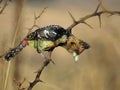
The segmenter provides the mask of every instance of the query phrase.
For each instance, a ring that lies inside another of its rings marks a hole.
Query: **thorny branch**
[[[28,29],[28,31],[27,35],[32,32],[33,28],[35,27],[40,28],[36,23],[39,18],[40,20],[40,18],[47,8],[46,6],[42,11],[37,17],[35,13],[34,14],[34,22],[32,26],[30,26],[32,27]],[[1,55],[0,54],[0,58],[3,58],[6,54],[6,52]],[[12,0],[8,0],[6,1],[10,1]],[[4,8],[2,11],[3,13]],[[6,3],[7,5],[7,2]],[[5,5],[5,7],[6,7],[6,6]],[[0,12],[1,12],[1,11],[0,10]]]
[[[49,52],[47,53],[49,54],[47,58],[42,52],[41,54],[45,60],[44,61],[42,65],[38,71],[35,73],[37,73],[34,80],[31,82],[30,82],[28,87],[27,88],[23,87],[22,86],[25,81],[25,80],[24,78],[23,82],[19,83],[21,82],[16,82],[18,90],[32,90],[33,87],[40,82],[43,82],[40,78],[42,72],[46,66],[50,63],[51,59],[51,52]]]
[[[43,63],[41,67],[38,71],[36,76],[33,82],[30,82],[30,84],[28,88],[26,89],[28,90],[32,90],[32,89],[38,82],[42,82],[44,81],[40,80],[40,76],[43,70],[50,62],[49,58],[48,60],[47,58]]]
[[[51,60],[52,62],[51,57],[51,52],[48,52],[47,58],[43,52],[41,52],[42,57],[45,59],[41,67],[37,72],[35,79],[32,81],[27,89],[28,90],[32,90],[33,87],[39,82],[43,82],[40,78],[41,74],[44,69],[50,62]]]
[[[107,11],[109,10],[102,11],[98,11],[101,5],[102,5],[102,0],[98,5],[96,9],[92,14],[88,15],[86,15],[86,16],[82,18],[77,21],[75,19],[69,11],[69,13],[73,21],[73,24],[68,27],[68,28],[66,29],[71,31],[73,27],[81,23],[83,23],[90,27],[91,28],[93,27],[86,22],[84,21],[92,17],[97,16],[98,16],[100,24],[100,28],[101,26],[101,15],[105,13],[107,13],[111,15],[115,15],[116,14],[120,15],[120,12],[118,11]],[[50,60],[46,59],[45,60],[42,66],[39,71],[38,71],[36,76],[33,82],[31,82],[28,88],[27,89],[27,90],[31,90],[38,82],[42,82],[40,79],[41,72],[42,72],[45,67],[49,64]]]
[[[33,30],[34,27],[40,28],[39,27],[36,23],[37,20],[40,19],[40,18],[47,8],[47,7],[43,9],[41,13],[37,16],[36,15],[34,12],[34,21],[32,26],[30,26],[32,27],[28,29],[28,31],[29,29],[28,34]]]
[[[51,59],[51,53],[49,53],[49,58],[45,57],[45,55],[41,54],[44,58],[45,60],[42,65],[41,67],[37,72],[35,79],[31,82],[30,83],[28,88],[26,89],[28,90],[32,90],[32,89],[37,83],[42,82],[44,81],[40,80],[40,76],[44,68],[48,65],[51,60],[50,57]],[[43,9],[41,13],[37,16],[36,15],[34,12],[34,22],[31,28],[29,28],[29,30],[28,34],[31,32],[34,27],[38,27],[39,28],[37,24],[36,26],[36,22],[41,16],[45,11],[47,8],[47,7]],[[24,89],[24,88],[23,87],[23,89]]]
[[[22,81],[24,82],[15,82],[17,85],[17,89],[20,90],[32,90],[32,89],[37,83],[42,82],[44,81],[40,80],[40,76],[43,70],[50,62],[50,60],[53,64],[54,63],[51,59],[51,52],[48,52],[48,57],[46,57],[43,53],[42,51],[41,53],[40,53],[45,60],[44,61],[42,65],[38,71],[35,73],[37,73],[34,80],[31,82],[30,82],[28,87],[26,88],[22,87],[23,83],[24,85],[25,80]],[[31,32],[34,27],[38,27],[39,28],[37,24],[36,23],[37,20],[40,19],[41,15],[44,13],[47,8],[47,7],[43,9],[41,13],[40,13],[37,17],[35,13],[34,16],[34,22],[31,28],[29,28],[28,34]]]
[[[86,22],[87,19],[97,16],[99,20],[100,26],[101,28],[101,15],[107,13],[105,14],[110,14],[111,16],[116,14],[120,15],[120,11],[110,11],[104,8],[103,9],[102,1],[98,1],[100,2],[97,7],[95,11],[91,14],[87,15],[83,17],[78,20],[75,20],[75,19],[71,13],[69,12],[68,12],[73,21],[73,23],[66,29],[69,30],[71,33],[72,28],[73,28],[77,25],[81,23],[82,23],[90,27],[90,28],[94,28]],[[101,6],[103,10],[104,9],[105,10],[99,11],[99,9]]]
[[[83,17],[78,20],[75,20],[75,19],[69,11],[69,14],[71,17],[73,21],[73,25],[72,23],[67,29],[68,30],[70,30],[71,32],[72,28],[81,23],[85,24],[91,28],[93,27],[87,23],[86,20],[93,17],[97,16],[99,19],[100,25],[101,27],[101,15],[106,13],[111,15],[115,15],[116,14],[120,15],[120,12],[118,11],[110,11],[105,9],[101,11],[99,11],[100,6],[101,8],[102,2],[100,2],[97,7],[95,11],[91,14],[87,15]],[[44,69],[50,62],[51,61],[50,58],[43,57],[45,58],[45,60],[42,65],[40,69],[38,70],[34,80],[31,82],[30,82],[28,87],[26,88],[22,87],[22,85],[24,82],[24,81],[20,83],[18,83],[18,90],[27,90],[25,89],[29,90],[33,90],[32,89],[37,83],[42,82],[43,82],[40,78],[41,74]],[[29,32],[27,33],[30,33],[34,27],[38,27],[39,28],[36,24],[36,20],[38,20],[45,11],[46,9],[45,7],[42,12],[37,16],[34,14],[34,22],[31,28],[29,28]]]
[[[26,90],[24,89],[26,88],[22,87],[23,83],[27,80],[24,78],[25,79],[21,82],[19,82],[15,80],[14,81],[16,85],[18,90]]]

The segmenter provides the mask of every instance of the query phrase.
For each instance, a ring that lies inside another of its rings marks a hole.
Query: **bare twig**
[[[44,56],[45,60],[41,68],[41,69],[38,70],[36,77],[34,81],[30,83],[30,87],[29,85],[28,90],[31,90],[38,82],[42,82],[43,81],[38,78],[40,77],[42,70],[43,72],[44,67],[48,65],[49,61],[53,61],[50,59],[48,59],[45,57]],[[34,14],[34,22],[31,28],[30,28],[28,33],[30,33],[34,27],[38,27],[39,28],[36,24],[36,22],[41,16],[45,11],[47,8],[44,8],[41,13],[37,16]],[[26,88],[21,88],[21,87],[23,83],[19,83],[19,85],[18,90],[23,90]],[[1,54],[0,58],[3,58],[6,54],[6,53],[2,55]],[[17,30],[16,28],[14,39],[15,39],[17,31]],[[14,44],[15,40],[13,40],[12,47]],[[17,25],[16,24],[16,26],[17,26]],[[9,71],[9,70],[8,69],[8,71]],[[8,78],[8,75],[7,76]],[[6,85],[5,86],[6,88]]]
[[[24,78],[22,82],[19,82],[15,80],[14,81],[17,87],[17,90],[25,90],[27,88],[22,87],[23,83],[27,80]]]
[[[28,90],[32,90],[32,89],[37,83],[42,82],[43,82],[40,78],[40,76],[45,67],[49,64],[50,60],[53,64],[54,63],[51,59],[51,52],[49,52],[47,53],[49,54],[47,58],[42,52],[40,53],[45,60],[44,61],[42,65],[38,71],[35,73],[37,73],[34,80],[31,82],[30,82],[28,87],[26,88],[22,87],[21,89],[21,87],[23,83],[19,83],[19,85],[18,90],[23,90],[27,89]],[[41,15],[44,13],[47,8],[47,7],[43,9],[41,13],[37,16],[36,15],[34,12],[34,22],[32,26],[30,27],[32,28],[29,28],[28,34],[31,33],[32,29],[35,27],[40,28],[38,27],[40,26],[36,25],[36,22],[39,18],[40,20]]]
[[[42,72],[46,66],[50,63],[51,59],[51,52],[48,52],[49,56],[50,57],[46,57],[43,53],[41,53],[45,60],[44,61],[41,67],[37,72],[35,79],[31,82],[30,83],[28,88],[26,89],[28,90],[32,90],[32,89],[37,83],[42,82],[43,82],[40,78]]]
[[[43,9],[41,13],[37,16],[36,15],[34,12],[34,21],[32,26],[30,26],[32,27],[28,29],[28,31],[29,29],[28,34],[33,30],[34,27],[40,28],[39,27],[36,23],[39,18],[40,20],[40,18],[47,8],[47,7]]]
[[[40,80],[40,76],[44,68],[48,65],[50,61],[49,60],[45,60],[47,61],[44,61],[43,65],[41,67],[37,73],[37,74],[34,81],[32,82],[30,82],[30,84],[28,88],[26,89],[28,90],[32,90],[32,89],[38,82],[42,82],[44,81]]]
[[[95,11],[91,14],[87,15],[83,17],[78,20],[75,20],[75,19],[70,12],[69,12],[71,19],[72,17],[73,23],[66,29],[69,30],[71,33],[72,28],[73,28],[77,25],[81,23],[85,24],[91,28],[92,28],[87,22],[86,24],[86,20],[93,17],[98,16],[100,25],[101,28],[101,15],[106,13],[107,14],[113,15],[117,14],[120,15],[120,11],[110,11],[105,9],[101,11],[99,11],[99,9],[102,4],[102,1],[100,1]],[[102,6],[102,7],[103,7],[104,6]]]

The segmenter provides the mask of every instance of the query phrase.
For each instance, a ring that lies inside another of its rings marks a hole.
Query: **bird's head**
[[[69,35],[67,42],[64,47],[66,49],[67,49],[68,52],[72,53],[75,60],[76,61],[78,61],[78,55],[80,55],[84,50],[89,48],[90,46],[85,42],[79,39],[72,35],[70,37]]]

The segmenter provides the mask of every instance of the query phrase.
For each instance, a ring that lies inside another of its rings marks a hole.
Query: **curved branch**
[[[43,64],[40,69],[39,69],[33,82],[30,82],[29,87],[28,86],[27,90],[32,90],[32,89],[38,82],[42,82],[44,81],[40,80],[40,76],[44,68],[48,65],[50,61],[49,60],[45,60]]]
[[[46,57],[42,52],[40,53],[45,60],[44,61],[42,65],[38,71],[37,72],[35,79],[31,82],[30,83],[28,88],[26,89],[28,90],[32,90],[32,89],[37,83],[42,82],[43,82],[40,78],[42,72],[46,66],[50,63],[51,59],[51,52],[48,52],[48,57]]]
[[[72,28],[73,28],[77,25],[81,23],[88,25],[90,28],[91,26],[85,23],[87,19],[97,16],[98,16],[100,24],[100,28],[101,26],[101,15],[106,13],[107,14],[113,15],[117,14],[120,15],[120,11],[107,11],[109,10],[98,11],[100,7],[102,4],[102,2],[100,2],[97,7],[95,11],[91,14],[85,16],[76,21],[75,21],[66,29],[69,30],[71,33]],[[70,16],[72,19],[72,21],[74,17],[73,17],[71,13],[70,12]],[[74,20],[75,20],[75,19],[74,18]]]

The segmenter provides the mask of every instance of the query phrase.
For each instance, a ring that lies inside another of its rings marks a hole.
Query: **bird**
[[[69,53],[73,54],[74,60],[77,61],[78,61],[78,55],[79,55],[86,49],[90,48],[90,45],[85,42],[84,41],[77,38],[68,30],[65,29],[59,25],[48,25],[48,26],[40,28],[39,28],[36,30],[27,35],[19,44],[18,46],[10,50],[4,57],[6,61],[10,61],[12,57],[13,58],[14,57],[20,52],[27,46],[30,46],[34,48],[35,50],[36,48],[37,53],[42,53],[44,51],[52,52],[56,47],[60,46],[66,49]]]

